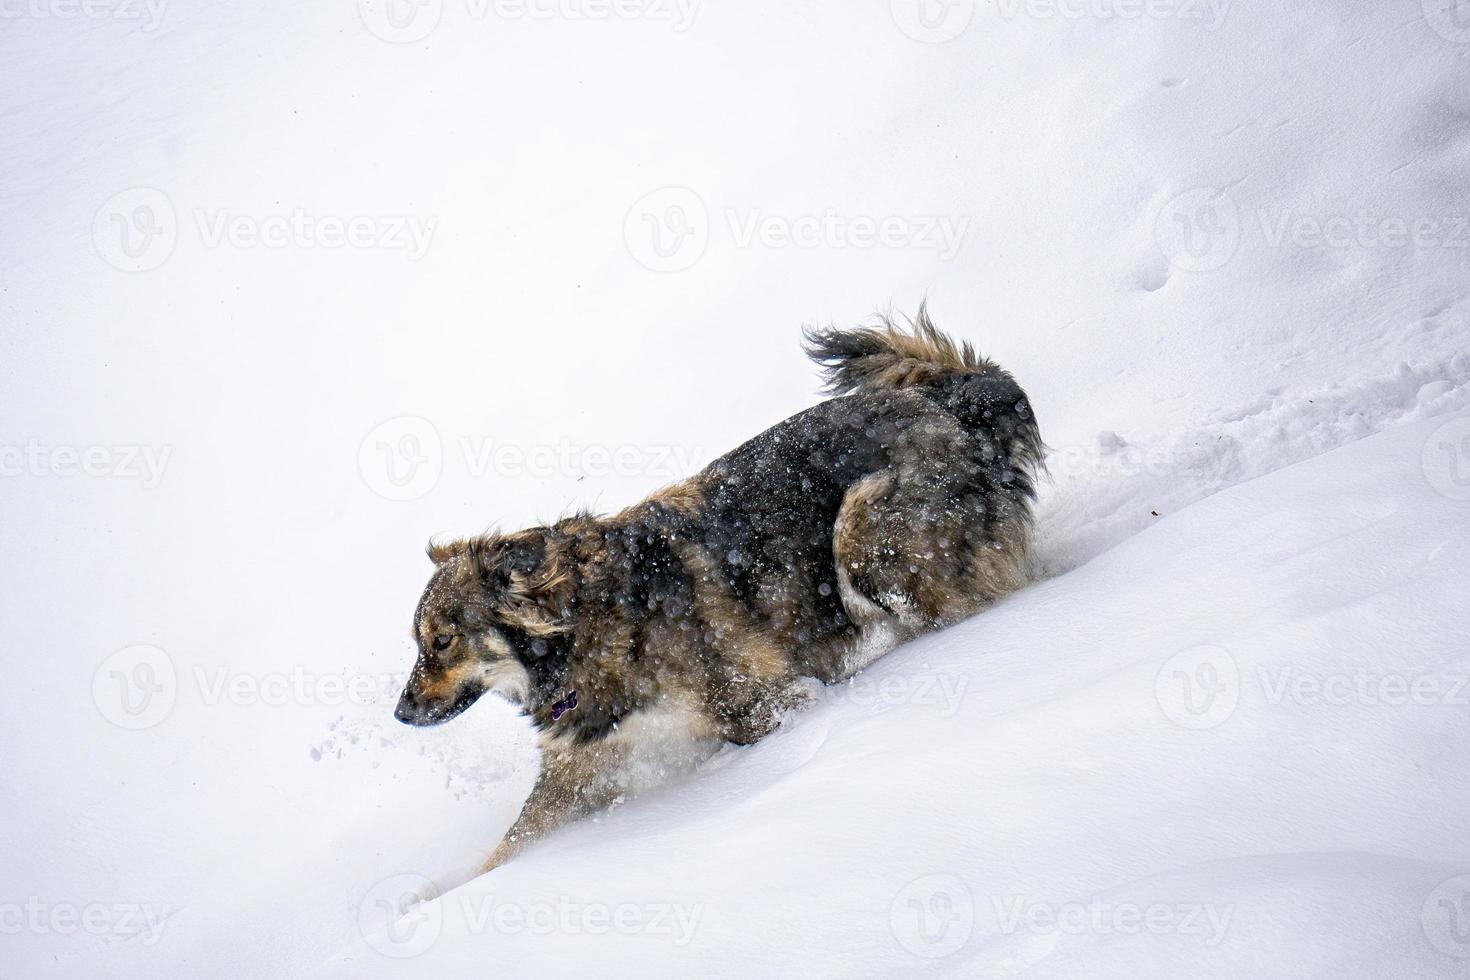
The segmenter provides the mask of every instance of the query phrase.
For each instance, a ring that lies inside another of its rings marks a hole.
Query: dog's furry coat
[[[407,723],[432,724],[448,720],[492,688],[521,703],[541,734],[542,773],[519,818],[488,861],[491,868],[540,835],[611,800],[628,788],[639,747],[661,732],[694,745],[750,744],[772,731],[786,711],[810,699],[809,677],[828,684],[843,679],[907,638],[969,616],[1024,583],[1034,479],[1043,449],[1028,398],[1007,372],[940,333],[922,310],[906,331],[887,321],[872,329],[807,331],[808,353],[825,368],[832,398],[769,429],[693,476],[612,517],[575,515],[550,526],[430,546],[435,571],[418,607],[413,631],[420,651],[396,714]]]

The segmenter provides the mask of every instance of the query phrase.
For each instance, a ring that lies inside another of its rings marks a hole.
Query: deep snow
[[[1463,907],[1440,908],[1435,889],[1462,900],[1470,883],[1470,842],[1465,833],[1470,774],[1454,763],[1470,734],[1470,662],[1459,621],[1470,582],[1470,534],[1463,501],[1444,497],[1423,478],[1444,432],[1432,421],[1398,429],[1214,496],[1132,538],[1080,569],[1038,585],[967,624],[908,645],[762,745],[721,755],[708,773],[575,829],[377,932],[371,915],[441,869],[401,859],[363,895],[369,937],[326,976],[474,976],[487,962],[503,974],[571,975],[588,962],[610,976],[705,974],[716,976],[898,976],[929,972],[968,976],[1281,976],[1464,977]],[[1470,435],[1470,413],[1453,421],[1458,436]]]
[[[1463,976],[1470,967],[1463,693],[1467,432],[1439,427],[1469,410],[1470,34],[1451,0],[1271,4],[1089,3],[1080,17],[1025,3],[843,3],[633,4],[645,17],[536,16],[445,0],[435,30],[400,44],[379,4],[95,4],[71,17],[59,0],[0,6],[0,364],[5,742],[0,752],[0,977],[416,975],[499,972],[913,974]],[[576,503],[616,508],[810,403],[816,376],[795,350],[800,322],[855,322],[880,304],[911,310],[926,293],[937,321],[1012,369],[1030,392],[1053,455],[1040,513],[1038,585],[972,622],[897,652],[762,746],[722,754],[697,776],[558,837],[501,872],[457,889],[511,818],[535,771],[530,739],[510,708],[489,699],[443,730],[409,731],[389,718],[430,534],[550,519]],[[296,217],[367,221],[362,246],[290,228]],[[383,932],[383,918],[423,877],[448,894]],[[853,223],[896,220],[890,244],[865,244]],[[282,226],[279,248],[252,236]]]

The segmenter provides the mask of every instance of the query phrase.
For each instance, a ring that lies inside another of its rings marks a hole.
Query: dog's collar
[[[577,693],[574,689],[569,695],[552,706],[552,721],[558,721],[562,716],[576,708],[578,704],[578,697]]]

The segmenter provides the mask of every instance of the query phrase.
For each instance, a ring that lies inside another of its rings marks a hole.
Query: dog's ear
[[[538,637],[563,632],[572,592],[572,568],[564,549],[556,546],[545,528],[535,528],[505,536],[488,536],[470,540],[466,548],[480,583],[491,595],[498,612],[508,623]]]
[[[466,546],[477,575],[488,588],[524,591],[535,579],[547,556],[547,539],[544,529],[536,528],[506,536],[485,536],[471,540]]]
[[[431,539],[426,548],[427,555],[436,566],[465,553],[468,548],[468,542],[462,539],[454,539],[442,542],[437,542]]]

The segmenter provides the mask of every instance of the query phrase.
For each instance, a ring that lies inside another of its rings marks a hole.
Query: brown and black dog
[[[1026,395],[1008,373],[937,331],[923,309],[904,330],[885,318],[877,328],[807,330],[808,353],[825,368],[831,398],[769,429],[692,476],[609,518],[579,513],[549,526],[430,545],[436,568],[415,612],[414,637],[420,650],[395,715],[411,725],[447,722],[492,689],[522,706],[539,732],[543,768],[529,799],[485,867],[494,868],[532,840],[639,787],[642,750],[653,745],[684,747],[697,760],[727,741],[747,745],[771,733],[786,712],[812,698],[813,681],[842,681],[906,639],[970,616],[1025,583],[1034,483],[1043,456],[1039,431]]]

